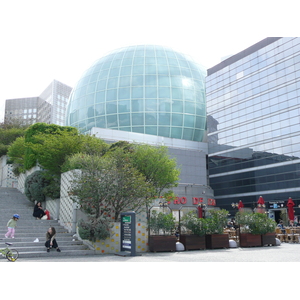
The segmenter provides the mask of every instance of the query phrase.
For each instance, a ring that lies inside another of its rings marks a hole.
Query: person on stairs
[[[53,248],[57,250],[57,252],[61,252],[61,251],[58,247],[58,245],[56,239],[55,240],[56,235],[56,231],[54,227],[50,227],[47,232],[46,234],[46,238],[45,247],[47,248],[47,252],[50,252],[50,249]]]
[[[46,214],[42,207],[41,202],[37,202],[35,206],[34,207],[33,216],[37,218],[38,219],[42,219],[42,217],[46,215]]]
[[[19,218],[19,215],[18,214],[14,214],[12,218],[12,219],[9,220],[7,224],[8,230],[6,234],[5,233],[5,238],[9,238],[9,236],[12,238],[14,238],[15,230],[16,225],[17,227],[17,222]]]

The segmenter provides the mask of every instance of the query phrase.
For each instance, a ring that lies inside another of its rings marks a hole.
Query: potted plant
[[[197,216],[196,211],[191,211],[186,214],[183,217],[181,221],[181,227],[180,242],[185,246],[185,250],[189,250],[206,249],[206,241],[205,236],[207,228],[206,224],[206,220]]]
[[[268,244],[276,245],[275,234],[276,222],[268,217],[265,213],[252,213],[238,212],[236,215],[236,220],[240,227],[240,235],[239,239],[240,243],[240,247],[247,247],[262,246]]]
[[[173,232],[175,228],[175,219],[172,213],[167,214],[153,210],[149,220],[150,235],[149,236],[149,250],[153,252],[164,251],[176,251],[176,243],[177,239]]]
[[[228,234],[224,234],[224,227],[225,229],[227,223],[228,211],[224,209],[220,210],[210,210],[209,213],[209,218],[205,219],[207,228],[206,235],[206,246],[208,249],[223,248],[229,248],[229,239]]]

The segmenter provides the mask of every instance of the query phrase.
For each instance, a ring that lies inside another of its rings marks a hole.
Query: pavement
[[[267,246],[263,247],[241,248],[218,249],[208,250],[198,250],[174,252],[160,252],[154,253],[150,252],[144,253],[139,256],[121,256],[112,254],[92,255],[68,256],[58,256],[60,255],[51,256],[51,252],[48,257],[36,257],[20,258],[14,263],[31,262],[120,262],[138,262],[142,263],[151,262],[182,262],[186,263],[195,262],[300,262],[300,244],[295,244],[283,243],[279,246]],[[0,257],[0,262],[5,262],[10,263],[5,259]]]

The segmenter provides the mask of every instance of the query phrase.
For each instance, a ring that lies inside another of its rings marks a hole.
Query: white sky
[[[182,1],[172,0],[83,0],[1,0],[0,5],[0,120],[3,120],[5,99],[38,96],[55,79],[73,87],[82,74],[93,62],[116,48],[139,44],[156,44],[170,47],[175,50],[189,55],[205,67],[209,68],[219,63],[222,57],[235,54],[268,36],[297,36],[296,31],[299,27],[298,6],[296,0],[277,1],[261,0],[248,1],[244,0],[186,0]]]

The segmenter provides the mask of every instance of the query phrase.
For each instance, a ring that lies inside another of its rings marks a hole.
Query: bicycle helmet
[[[20,217],[18,214],[14,214],[13,217],[19,219]]]

